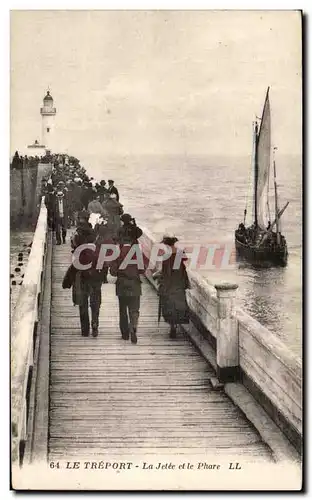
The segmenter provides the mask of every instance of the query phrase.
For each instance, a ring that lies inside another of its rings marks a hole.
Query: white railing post
[[[217,376],[221,382],[232,382],[238,380],[239,376],[239,347],[238,326],[235,311],[235,307],[236,291],[239,285],[230,283],[222,283],[214,285],[217,292],[218,306],[218,320],[217,343]]]

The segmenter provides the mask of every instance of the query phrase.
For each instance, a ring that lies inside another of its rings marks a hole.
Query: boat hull
[[[267,247],[261,248],[254,246],[256,245],[248,244],[244,243],[238,240],[235,235],[235,245],[238,256],[255,265],[261,266],[267,263],[272,265],[285,267],[287,264],[288,255],[287,246],[278,246],[273,250]]]

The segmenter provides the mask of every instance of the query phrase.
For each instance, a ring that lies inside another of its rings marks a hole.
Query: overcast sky
[[[131,11],[16,11],[11,14],[11,153],[40,138],[41,128],[40,105],[49,85],[57,110],[56,121],[57,149],[78,155],[86,150],[100,154],[180,154],[245,155],[251,152],[251,121],[261,112],[267,86],[271,86],[273,141],[283,153],[301,153],[301,21],[299,13],[288,11],[143,11],[139,12]]]

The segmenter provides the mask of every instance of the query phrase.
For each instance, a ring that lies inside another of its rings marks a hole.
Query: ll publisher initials
[[[240,470],[241,468],[240,464],[238,463],[230,463],[229,465],[229,469],[234,470]]]

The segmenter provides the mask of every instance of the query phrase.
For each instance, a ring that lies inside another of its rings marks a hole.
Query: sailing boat
[[[247,205],[244,212],[244,222],[239,224],[238,228],[235,232],[235,244],[238,255],[254,264],[259,264],[268,263],[279,266],[286,266],[288,254],[286,239],[281,233],[280,220],[289,203],[288,201],[282,209],[278,209],[278,198],[276,176],[275,147],[273,151],[274,194],[275,200],[275,205],[274,209],[275,215],[273,222],[270,219],[269,192],[269,186],[271,159],[271,123],[269,93],[269,88],[268,86],[260,124],[259,128],[257,121],[253,122],[253,163],[252,168],[254,176],[253,195],[253,210],[254,222],[251,226],[246,228],[245,224],[247,212]]]

